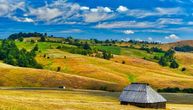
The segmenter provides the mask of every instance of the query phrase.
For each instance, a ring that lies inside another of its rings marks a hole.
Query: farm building
[[[128,104],[133,105],[140,107],[147,108],[166,108],[166,104],[167,100],[164,98],[150,87],[148,84],[144,83],[133,83],[125,88],[124,89],[120,96],[120,98],[121,104],[126,105]]]

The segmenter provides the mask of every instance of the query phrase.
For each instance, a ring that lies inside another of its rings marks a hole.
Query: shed
[[[133,105],[144,108],[161,108],[165,109],[166,108],[166,104],[167,100],[158,93],[152,89],[149,85],[150,84],[144,83],[132,83],[132,84],[128,86],[125,88],[124,89],[120,96],[120,100],[121,104],[126,105],[128,104]]]

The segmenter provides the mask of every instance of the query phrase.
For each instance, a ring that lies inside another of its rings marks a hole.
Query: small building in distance
[[[167,100],[158,93],[152,89],[149,85],[150,84],[144,83],[133,83],[125,88],[124,89],[120,96],[120,101],[122,105],[126,105],[128,104],[133,105],[144,108],[158,108],[156,109],[160,108],[164,109],[166,108],[166,104]]]

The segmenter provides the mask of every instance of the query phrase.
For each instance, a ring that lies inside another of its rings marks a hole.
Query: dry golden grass
[[[111,89],[115,89],[113,88],[117,85],[115,83],[109,82],[107,81],[90,78],[74,75],[72,75],[64,73],[38,69],[24,68],[11,66],[6,64],[0,63],[0,86],[4,86],[21,87],[52,87],[65,86],[69,88],[79,88],[96,89],[100,89],[101,87],[108,86],[110,90]]]
[[[179,87],[184,88],[193,87],[193,76],[187,75],[189,74],[184,74],[178,70],[171,69],[166,67],[164,68],[159,65],[156,63],[137,58],[135,58],[124,56],[116,56],[110,61],[102,59],[85,56],[80,55],[72,54],[55,49],[53,49],[46,52],[46,55],[50,57],[49,59],[41,57],[44,55],[41,55],[37,57],[37,61],[45,66],[46,69],[55,70],[58,68],[56,67],[62,67],[61,72],[92,78],[112,82],[119,84],[118,88],[116,88],[116,90],[120,90],[129,83],[132,82],[138,81],[139,82],[143,82],[150,83],[153,87],[157,88],[174,87]],[[126,64],[121,64],[122,60],[126,61]],[[65,56],[68,58],[64,59],[64,57]]]
[[[126,105],[128,106],[122,105],[120,105],[118,98],[118,97],[120,93],[107,92],[97,91],[71,91],[51,90],[0,90],[0,109],[3,110],[154,110],[156,109],[151,109],[145,108],[147,109],[139,108],[134,106]],[[193,105],[187,104],[173,104],[169,103],[166,110],[193,110]]]

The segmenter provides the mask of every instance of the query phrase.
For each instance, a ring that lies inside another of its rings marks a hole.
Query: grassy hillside
[[[27,68],[16,67],[1,63],[0,64],[0,86],[22,87],[52,87],[65,86],[68,88],[84,88],[91,89],[95,88],[96,89],[101,89],[99,88],[108,86],[110,90],[111,89],[115,89],[114,88],[116,85],[114,83],[106,81],[90,78],[74,75],[66,74],[66,73],[50,71],[46,70],[35,69]]]
[[[180,46],[184,46],[188,45],[189,46],[193,46],[193,40],[182,40],[184,41],[179,41],[171,43],[164,44],[160,46],[162,48],[166,50],[167,50],[173,47]]]
[[[132,82],[145,82],[150,83],[153,87],[158,88],[173,87],[177,87],[186,88],[193,87],[193,76],[188,72],[184,73],[179,69],[171,69],[167,67],[163,67],[154,62],[141,59],[145,57],[150,58],[154,56],[154,54],[161,55],[160,53],[149,54],[146,52],[141,50],[126,48],[122,48],[120,55],[114,55],[114,57],[111,61],[98,58],[69,53],[61,50],[55,49],[57,46],[64,45],[69,45],[67,44],[56,43],[42,42],[38,42],[40,50],[37,55],[36,59],[39,63],[43,65],[44,69],[55,71],[60,67],[60,72],[65,73],[71,75],[75,75],[102,81],[107,81],[114,84],[118,84],[117,88],[114,88],[114,90],[121,90],[123,87]],[[29,50],[35,45],[35,43],[25,42],[17,42],[18,48],[25,48]],[[108,89],[113,88],[108,85],[101,88],[102,89]],[[126,64],[120,63],[124,60]],[[107,49],[113,49],[111,48],[104,48]],[[92,89],[96,89],[94,86]]]
[[[0,109],[3,110],[64,110],[62,109],[69,110],[121,110],[156,110],[154,109],[147,109],[139,108],[134,106],[126,105],[128,106],[122,105],[120,105],[119,102],[118,98],[120,93],[105,92],[99,91],[72,91],[50,90],[16,90],[12,89],[14,90],[0,90],[0,104],[1,102]],[[193,96],[188,94],[163,94],[169,101],[167,104],[167,109],[165,110],[193,110],[193,106],[188,102],[193,102]],[[184,100],[186,97],[190,97],[188,99]],[[173,103],[177,103],[178,104],[173,104]]]
[[[177,53],[176,56],[177,59],[181,64],[179,69],[171,69],[167,67],[163,67],[155,62],[142,59],[152,59],[156,55],[161,57],[164,53],[148,53],[145,51],[137,49],[117,47],[118,46],[97,46],[98,49],[104,49],[102,50],[112,51],[115,55],[111,60],[107,60],[99,58],[74,54],[67,52],[64,50],[55,49],[59,46],[72,46],[72,45],[60,43],[42,42],[33,43],[31,42],[22,42],[16,41],[16,45],[20,48],[24,48],[30,51],[37,43],[39,47],[39,51],[37,53],[36,60],[42,65],[45,70],[32,69],[28,68],[21,68],[10,66],[6,66],[1,62],[0,71],[6,71],[1,73],[2,77],[0,79],[0,86],[34,86],[38,87],[42,86],[51,87],[57,87],[61,85],[64,85],[68,87],[78,88],[93,89],[97,89],[119,91],[128,84],[132,82],[144,82],[148,83],[155,88],[177,87],[184,88],[188,88],[193,87],[193,76],[192,74],[193,70],[191,66],[193,63],[186,63],[193,58],[191,53],[187,54]],[[185,66],[188,70],[184,72],[180,69]],[[125,60],[125,64],[121,63]],[[57,69],[60,68],[60,70]]]

